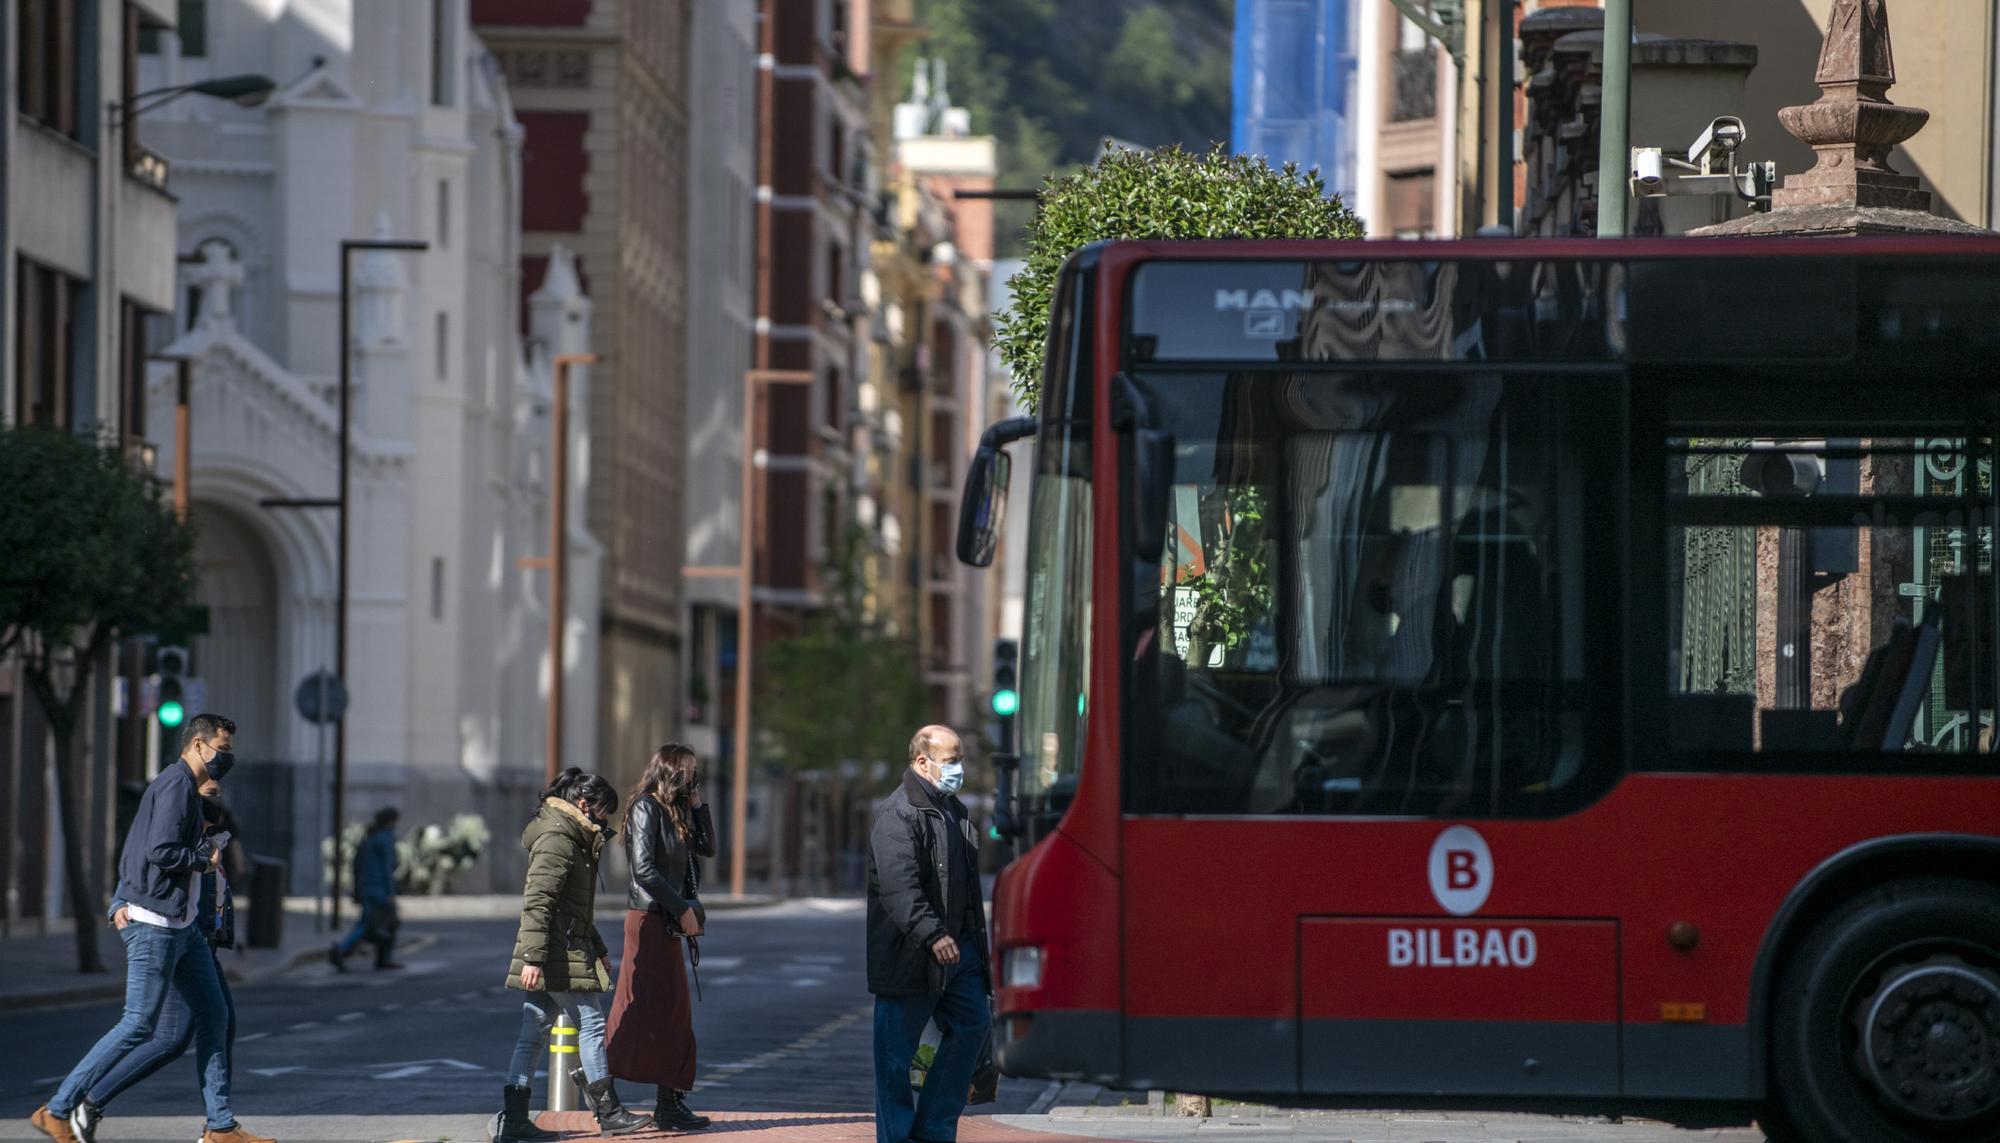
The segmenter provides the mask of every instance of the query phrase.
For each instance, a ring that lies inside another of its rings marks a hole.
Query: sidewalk
[[[0,954],[8,970],[0,976],[0,1008],[17,1009],[122,999],[125,991],[124,945],[117,933],[106,926],[99,930],[97,945],[107,971],[100,974],[77,973],[74,932],[12,937],[0,941]],[[221,950],[221,963],[231,985],[256,983],[314,958],[324,958],[329,937],[314,930],[309,898],[307,912],[287,911],[279,948]],[[248,939],[248,911],[237,912],[238,940]]]
[[[1314,1113],[1277,1117],[1205,1120],[1137,1117],[969,1116],[961,1122],[957,1143],[1194,1143],[1201,1140],[1246,1143],[1269,1136],[1285,1136],[1293,1143],[1757,1143],[1764,1137],[1753,1129],[1677,1131],[1657,1124],[1499,1114],[1399,1112]],[[487,1143],[490,1115],[262,1116],[245,1122],[250,1128],[289,1143]],[[714,1113],[714,1125],[699,1136],[729,1136],[741,1143],[870,1143],[875,1137],[872,1115],[847,1113],[738,1113]],[[99,1132],[100,1143],[183,1142],[195,1117],[108,1117]],[[563,1131],[569,1140],[596,1139],[595,1127],[586,1112],[564,1112],[539,1115],[542,1127]],[[0,1121],[0,1140],[44,1140],[25,1120]],[[693,1137],[646,1133],[622,1137],[635,1143]]]
[[[522,897],[518,894],[452,894],[432,896],[400,896],[396,901],[402,921],[506,919],[518,918]],[[739,899],[716,893],[702,896],[703,907],[709,912],[772,906],[784,902],[785,898],[762,895],[748,895]],[[622,918],[627,900],[624,894],[600,894],[594,903],[600,919],[609,914]],[[309,921],[316,899],[308,897],[286,897],[284,906],[289,914],[304,913]],[[343,904],[344,919],[352,919],[354,905]]]

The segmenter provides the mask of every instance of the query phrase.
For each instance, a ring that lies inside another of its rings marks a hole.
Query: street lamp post
[[[755,414],[760,387],[776,384],[812,385],[814,375],[806,371],[754,369],[745,372],[743,388],[743,422],[739,538],[736,690],[734,708],[732,796],[730,810],[731,857],[731,896],[741,898],[745,891],[745,865],[747,857],[747,801],[749,794],[751,678],[752,646],[754,635],[753,608],[754,548],[753,534],[757,523],[756,500],[756,470],[765,467],[766,458]]]
[[[335,675],[344,685],[347,677],[347,612],[349,600],[349,559],[351,396],[351,319],[350,288],[352,255],[357,251],[425,251],[430,243],[416,240],[352,239],[340,242],[339,293],[339,399],[337,573]],[[343,830],[346,763],[345,708],[334,722],[334,788],[332,802],[332,831],[334,850],[331,892],[331,928],[338,930],[341,894],[340,838]]]
[[[734,717],[730,819],[730,895],[741,899],[745,890],[746,837],[750,758],[749,734],[752,644],[754,635],[753,600],[756,517],[756,470],[765,467],[766,457],[759,441],[756,398],[763,387],[776,384],[811,385],[814,379],[810,371],[753,368],[744,373],[740,482],[739,552],[737,565],[700,565],[684,567],[684,575],[707,578],[735,578],[738,590]]]
[[[550,568],[549,627],[550,682],[548,696],[546,763],[549,782],[562,770],[564,694],[564,629],[566,622],[567,533],[569,474],[568,446],[571,366],[596,363],[597,355],[588,353],[558,354],[553,360],[554,371],[550,554],[545,557],[520,560],[521,566]]]

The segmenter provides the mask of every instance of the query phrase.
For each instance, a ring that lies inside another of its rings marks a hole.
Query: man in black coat
[[[955,1143],[958,1121],[989,1033],[991,989],[976,833],[956,793],[963,781],[963,756],[959,737],[947,727],[932,724],[913,736],[902,784],[878,812],[871,831],[867,899],[868,981],[875,998],[874,1051],[878,1143]],[[913,1097],[909,1071],[927,1023],[936,1020],[942,1034],[919,1097]]]

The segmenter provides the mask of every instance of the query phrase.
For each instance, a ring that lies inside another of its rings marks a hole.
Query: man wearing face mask
[[[910,764],[898,791],[888,798],[873,823],[868,866],[867,927],[869,989],[875,995],[874,1044],[878,1143],[952,1143],[991,1026],[987,941],[975,830],[957,794],[964,780],[963,755],[959,737],[947,727],[932,724],[917,732],[909,747]],[[934,1019],[942,1035],[919,1097],[913,1098],[909,1069],[926,1027]]]
[[[200,787],[209,780],[221,781],[233,765],[233,721],[207,712],[187,721],[179,763],[163,770],[143,795],[121,852],[116,898],[124,903],[128,923],[117,931],[125,944],[128,976],[124,1016],[91,1050],[64,1081],[55,1096],[31,1117],[33,1125],[58,1143],[77,1143],[72,1118],[92,1087],[127,1056],[154,1037],[168,990],[176,992],[193,1015],[195,1048],[208,1119],[201,1143],[272,1143],[248,1134],[231,1112],[227,1038],[228,1004],[202,927],[196,924],[201,904],[196,878],[218,867],[230,840],[224,833],[205,837]]]

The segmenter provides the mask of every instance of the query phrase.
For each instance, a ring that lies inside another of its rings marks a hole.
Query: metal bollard
[[[570,1075],[571,1070],[579,1065],[578,1027],[558,1024],[551,1029],[549,1044],[549,1063],[548,1106],[551,1111],[569,1111],[579,1109],[580,1099],[578,1090]]]

